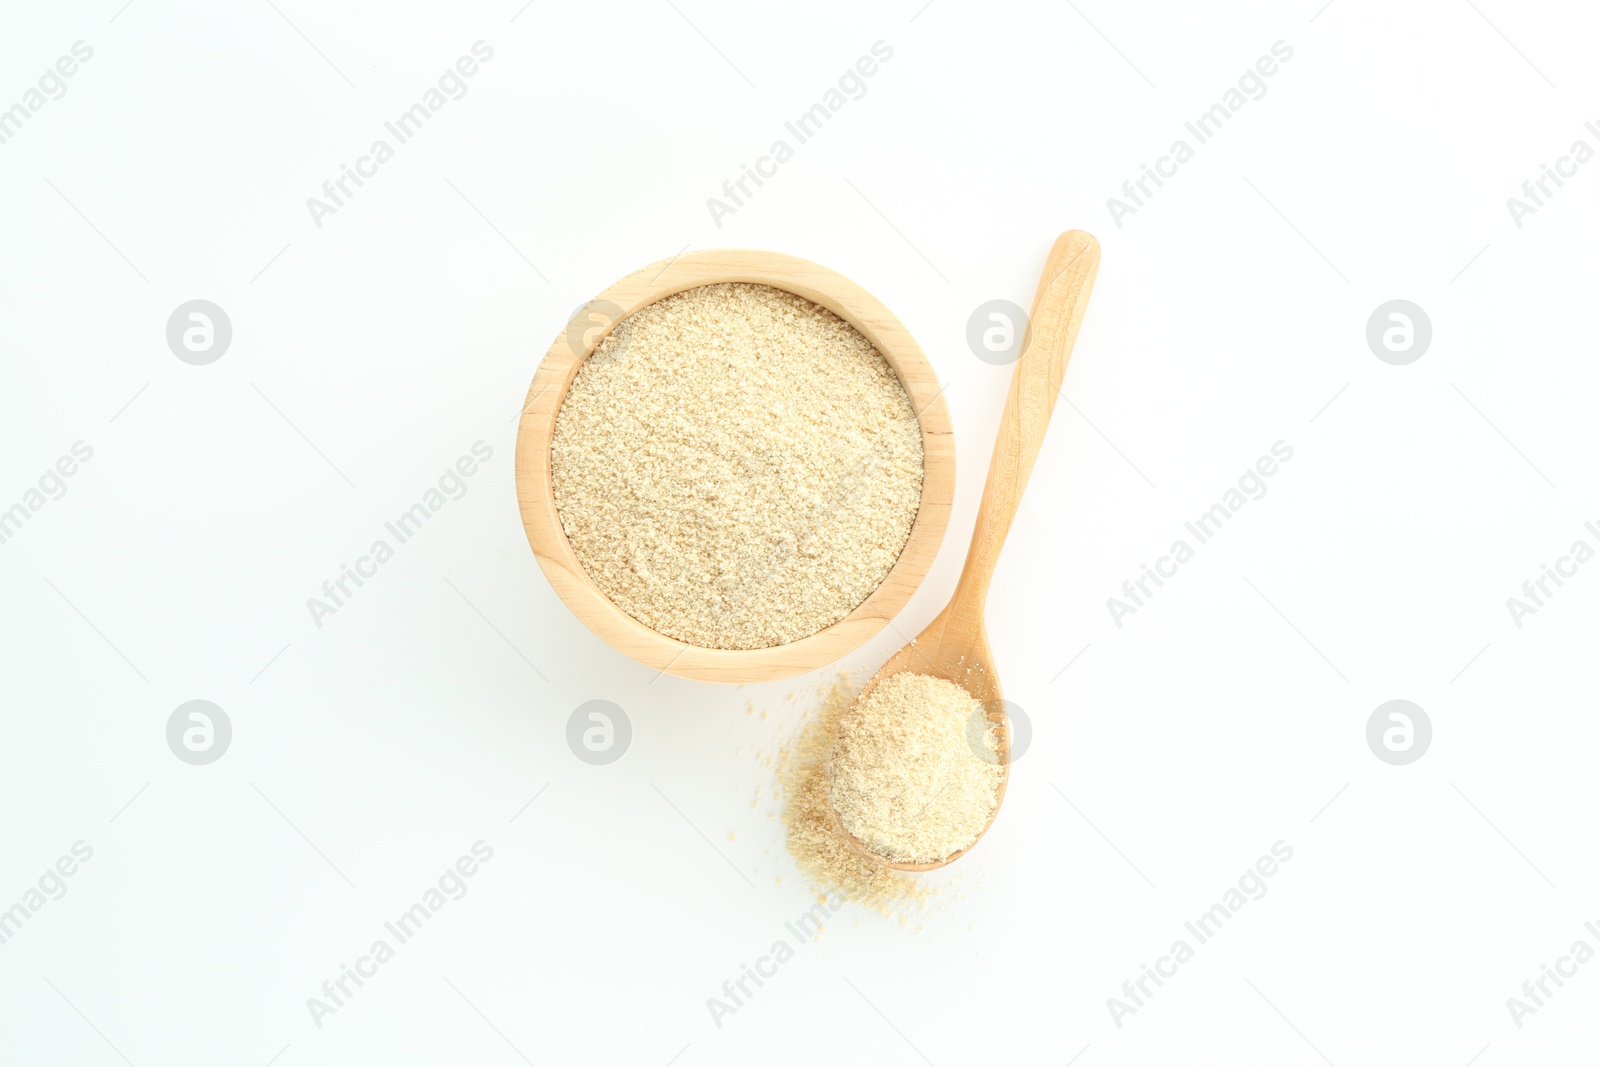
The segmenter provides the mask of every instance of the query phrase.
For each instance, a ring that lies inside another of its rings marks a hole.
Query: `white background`
[[[1308,3],[758,5],[692,0],[613,5],[140,1],[7,3],[0,35],[0,108],[82,39],[95,56],[0,151],[1,509],[81,439],[95,455],[0,551],[0,908],[11,906],[79,839],[95,854],[0,952],[0,1062],[21,1064],[732,1063],[1433,1064],[1580,1063],[1596,1056],[1600,962],[1590,963],[1519,1030],[1505,1003],[1600,919],[1593,649],[1600,566],[1586,567],[1519,630],[1504,602],[1598,520],[1593,303],[1600,162],[1587,166],[1519,229],[1504,204],[1600,117],[1593,14],[1576,5]],[[959,568],[1010,370],[980,363],[964,341],[970,311],[991,298],[1028,303],[1050,240],[1073,226],[1102,238],[1103,268],[1048,440],[992,589],[988,620],[1004,683],[1035,726],[995,828],[973,855],[927,880],[946,888],[917,933],[859,908],[845,912],[719,1029],[705,1004],[809,905],[769,805],[772,753],[827,673],[740,690],[656,675],[599,642],[553,596],[523,539],[512,484],[514,421],[537,361],[574,308],[627,272],[690,247],[763,247],[811,258],[856,279],[897,312],[945,380],[961,458],[957,506],[938,564],[895,626],[839,666],[870,671],[942,606]],[[1152,601],[1118,629],[1104,603],[1280,439],[1295,457]],[[495,855],[427,928],[319,1029],[305,1003],[480,838]],[[480,439],[495,453],[454,501],[319,630],[304,604]],[[319,230],[305,205],[480,38],[495,50],[468,87]],[[894,58],[721,229],[704,204],[881,39]],[[1295,858],[1120,1029],[1106,1004],[1280,838]],[[1294,58],[1135,215],[1115,226],[1105,204],[1280,39]],[[172,309],[196,297],[221,304],[233,322],[232,348],[209,367],[180,363],[163,336]],[[563,740],[571,710],[598,697],[627,709],[634,744],[611,766],[581,764]],[[1433,345],[1409,367],[1380,363],[1364,341],[1372,309],[1400,297],[1427,310]],[[1435,738],[1418,763],[1390,767],[1366,747],[1368,715],[1396,697],[1424,707]],[[234,740],[212,766],[180,763],[164,740],[172,709],[199,697],[227,710]]]

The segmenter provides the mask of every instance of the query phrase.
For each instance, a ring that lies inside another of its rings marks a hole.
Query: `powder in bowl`
[[[830,765],[830,800],[844,828],[871,853],[895,862],[936,863],[973,844],[991,820],[1004,770],[999,761],[997,728],[983,716],[983,704],[962,687],[945,679],[905,672],[878,681],[842,718]]]
[[[618,324],[577,372],[557,414],[551,448],[552,487],[563,529],[586,574],[618,608],[659,633],[703,648],[765,649],[802,639],[843,619],[879,587],[906,545],[922,497],[923,459],[920,424],[895,370],[860,332],[831,312],[797,295],[765,285],[730,283],[696,287],[645,306]]]

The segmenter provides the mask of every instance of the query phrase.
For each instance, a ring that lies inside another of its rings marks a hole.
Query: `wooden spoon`
[[[1093,285],[1100,259],[1099,243],[1090,233],[1069,230],[1054,241],[1037,291],[1022,354],[1016,364],[964,568],[950,602],[932,622],[875,674],[856,699],[859,703],[879,680],[907,672],[942,678],[958,684],[984,703],[987,718],[998,726],[1002,776],[985,832],[992,823],[1003,798],[1009,769],[1010,740],[1002,695],[983,620],[985,600],[995,565],[1039,451]],[[868,859],[900,871],[924,871],[946,866],[970,850],[970,846],[934,862],[892,861],[874,853],[850,834],[834,811],[835,820],[851,846]]]

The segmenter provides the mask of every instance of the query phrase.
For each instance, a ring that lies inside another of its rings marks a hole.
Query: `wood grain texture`
[[[955,456],[949,416],[936,377],[917,343],[887,308],[851,280],[805,259],[759,250],[717,250],[692,253],[654,263],[618,281],[583,307],[557,337],[535,373],[519,423],[515,477],[522,520],[537,561],[558,595],[586,626],[611,645],[652,669],[685,677],[725,683],[758,682],[791,677],[831,663],[863,644],[903,607],[930,569],[948,522],[955,481]],[[565,535],[554,500],[551,470],[551,446],[557,413],[581,365],[616,324],[640,308],[687,289],[725,282],[759,283],[792,292],[832,311],[860,331],[880,352],[898,375],[919,418],[924,454],[924,472],[921,503],[906,546],[879,588],[844,619],[807,638],[767,649],[727,650],[694,646],[653,631],[612,603],[588,577]]]
[[[1010,739],[1002,692],[984,625],[984,605],[996,563],[1042,444],[1100,263],[1100,249],[1095,237],[1081,231],[1067,231],[1056,240],[1048,256],[1030,316],[1029,333],[1014,371],[966,561],[950,603],[916,638],[892,657],[864,687],[858,701],[881,679],[906,671],[948,679],[984,702],[987,717],[999,727],[1001,764],[1005,771],[985,833],[1003,802],[1009,770]],[[963,856],[972,846],[934,863],[894,862],[874,854],[852,836],[840,822],[839,827],[852,846],[866,858],[901,871],[925,871],[944,866]]]

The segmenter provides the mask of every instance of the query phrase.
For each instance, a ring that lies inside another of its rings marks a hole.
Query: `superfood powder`
[[[1003,775],[995,725],[984,716],[982,702],[952,681],[906,672],[879,681],[842,718],[832,756],[830,798],[844,828],[873,854],[898,862],[938,862],[973,843],[989,823]]]
[[[809,636],[844,618],[881,584],[907,542],[921,499],[923,464],[920,424],[897,374],[866,338],[833,313],[792,293],[758,284],[730,283],[693,288],[644,307],[618,324],[580,368],[557,414],[550,458],[554,495],[564,531],[587,574],[613,603],[651,629],[695,646],[729,649],[768,648]]]
[[[836,893],[908,924],[935,890],[916,876],[889,868],[862,857],[842,834],[830,805],[827,764],[841,720],[853,707],[858,688],[842,677],[823,692],[818,706],[804,719],[798,731],[784,745],[777,757],[779,786],[784,799],[783,815],[787,848],[805,879],[823,896]]]

